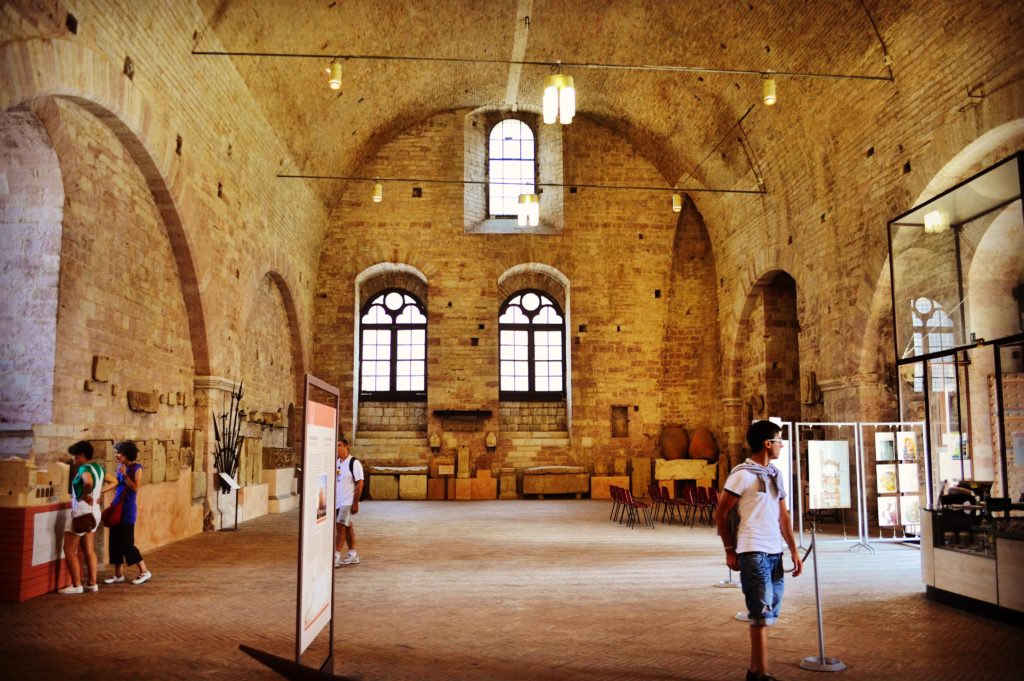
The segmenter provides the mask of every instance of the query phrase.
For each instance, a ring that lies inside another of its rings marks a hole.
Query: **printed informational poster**
[[[905,526],[912,525],[919,525],[921,521],[920,506],[920,501],[918,495],[905,495],[900,497],[901,524]]]
[[[1024,467],[1024,432],[1019,431],[1015,431],[1011,434],[1013,453],[1014,451],[1014,465],[1020,467]]]
[[[893,527],[901,524],[900,519],[898,501],[898,497],[892,496],[890,497],[878,497],[878,523],[879,527]]]
[[[67,515],[70,513],[70,509],[61,509],[33,515],[33,535],[32,566],[36,566],[64,558],[63,546],[64,530]]]
[[[899,461],[906,462],[915,462],[918,458],[918,441],[915,431],[901,431],[896,434],[897,454]]]
[[[891,432],[875,432],[875,460],[878,462],[892,462],[896,460],[895,451],[895,434]]]
[[[330,621],[332,613],[333,555],[334,523],[328,508],[333,506],[335,495],[336,421],[337,415],[334,407],[310,401],[306,405],[306,422],[300,521],[301,525],[300,553],[302,562],[299,595],[299,652],[303,652]]]
[[[849,443],[845,440],[833,441],[822,441],[810,440],[808,444],[808,464],[810,509],[850,508],[851,502]]]
[[[877,480],[877,490],[878,494],[894,494],[898,492],[897,469],[896,464],[880,464],[876,466]]]
[[[898,465],[899,488],[900,494],[917,494],[919,490],[918,466],[914,463],[902,463]]]

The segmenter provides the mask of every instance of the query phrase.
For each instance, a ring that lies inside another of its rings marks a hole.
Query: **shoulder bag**
[[[75,514],[72,519],[72,531],[77,534],[83,534],[92,531],[96,526],[96,520],[92,509],[92,505],[80,502],[76,505]],[[79,509],[89,509],[83,512]]]

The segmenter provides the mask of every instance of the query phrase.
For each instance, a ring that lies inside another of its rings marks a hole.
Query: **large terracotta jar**
[[[662,431],[660,439],[663,458],[667,460],[678,460],[686,457],[690,446],[690,440],[687,431],[681,426],[666,426]]]
[[[689,443],[688,456],[693,459],[703,459],[713,463],[718,459],[719,453],[719,449],[712,433],[708,428],[701,426],[696,429]]]

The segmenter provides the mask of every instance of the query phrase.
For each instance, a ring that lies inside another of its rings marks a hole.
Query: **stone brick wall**
[[[359,408],[359,431],[397,431],[426,432],[428,423],[426,403],[400,402],[361,401]]]
[[[166,403],[166,394],[191,394],[194,368],[186,314],[174,258],[156,207],[141,172],[111,130],[75,103],[57,99],[45,99],[35,107],[60,160],[66,194],[60,260],[61,265],[53,416],[50,422],[37,428],[36,449],[40,460],[59,455],[77,439],[103,439],[180,440],[181,431],[192,423],[192,407]],[[156,414],[129,410],[127,391],[158,392]],[[110,376],[94,375],[93,364],[95,356],[110,358]]]
[[[0,373],[4,377],[0,394],[0,423],[21,424],[43,423],[50,421],[53,396],[53,374],[56,345],[57,291],[60,263],[61,224],[64,200],[60,168],[46,131],[37,117],[30,110],[16,110],[0,114],[0,244],[0,326],[3,330],[0,342]]]
[[[503,432],[523,432],[540,431],[547,432],[567,430],[567,411],[565,402],[502,402],[499,411],[500,416],[499,423]]]
[[[481,235],[464,233],[462,186],[426,185],[421,198],[413,198],[406,187],[387,185],[384,203],[372,204],[369,193],[354,184],[334,210],[321,256],[315,343],[316,371],[348,394],[352,385],[354,279],[360,272],[380,262],[400,262],[422,271],[428,280],[428,409],[490,409],[495,415],[472,432],[458,435],[480,453],[486,432],[503,430],[498,399],[497,314],[506,293],[497,284],[504,271],[523,263],[542,263],[564,274],[570,282],[567,340],[572,357],[572,446],[533,457],[535,461],[586,462],[611,451],[651,452],[662,425],[663,340],[669,315],[675,320],[674,353],[695,358],[717,353],[717,336],[695,330],[715,317],[715,301],[704,286],[690,285],[686,276],[705,283],[715,281],[713,261],[695,256],[678,267],[687,273],[671,301],[664,295],[673,263],[677,221],[666,196],[581,190],[566,194],[563,235]],[[433,116],[382,147],[362,172],[370,176],[441,177],[462,166],[465,111],[454,111]],[[619,136],[581,116],[563,133],[566,182],[658,184],[657,172]],[[630,438],[611,442],[609,412],[611,404],[632,404]],[[683,397],[681,386],[674,398],[676,413],[699,414],[701,402]],[[685,234],[691,252],[707,254],[707,236],[694,228]],[[501,446],[492,458],[497,466],[505,454]],[[430,430],[441,430],[441,424],[431,419]]]
[[[263,443],[269,447],[285,447],[289,444],[287,416],[289,405],[293,406],[303,398],[297,396],[297,380],[289,322],[280,290],[269,274],[262,279],[245,327],[243,338],[242,377],[245,393],[242,404],[246,410],[281,414],[281,425],[262,430]]]

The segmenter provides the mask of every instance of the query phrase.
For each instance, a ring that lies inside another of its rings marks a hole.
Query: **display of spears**
[[[236,477],[241,450],[243,440],[239,436],[241,421],[240,403],[243,397],[243,386],[240,382],[236,391],[232,391],[229,409],[218,417],[214,414],[213,423],[216,446],[215,460],[214,464],[218,473],[225,473],[233,479]],[[218,478],[221,492],[228,493],[232,487],[222,478]],[[218,429],[218,420],[221,421]]]

